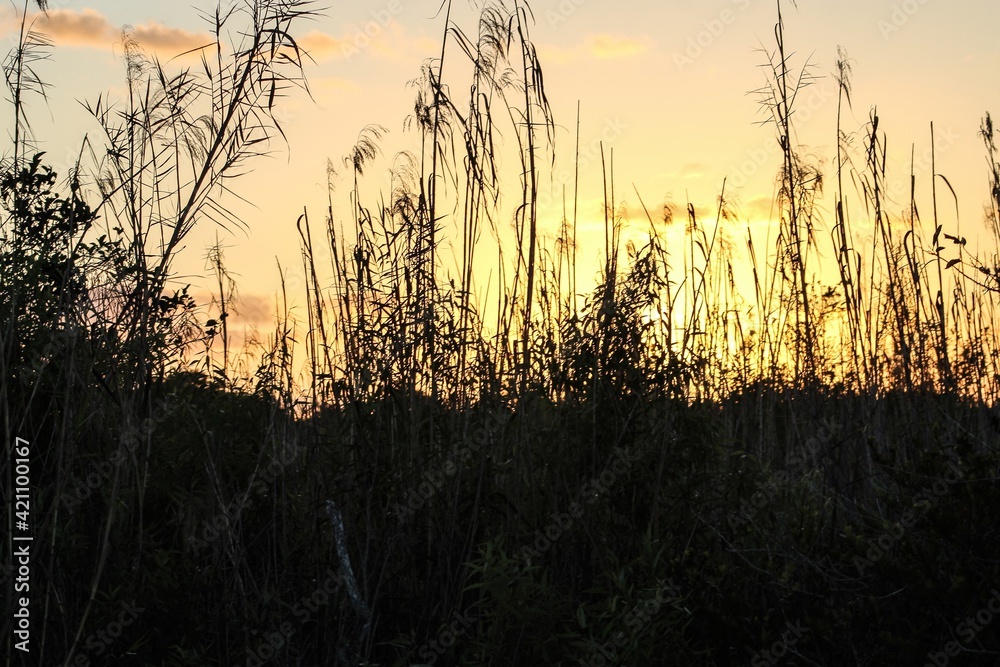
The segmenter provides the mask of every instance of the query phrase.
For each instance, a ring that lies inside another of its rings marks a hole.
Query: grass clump
[[[37,637],[46,662],[185,665],[285,664],[735,664],[782,653],[795,664],[924,663],[948,643],[961,620],[986,607],[1000,570],[994,554],[998,433],[995,258],[972,257],[962,236],[921,220],[914,201],[898,216],[886,201],[885,130],[873,112],[856,155],[838,118],[835,217],[827,230],[818,213],[824,177],[794,146],[794,99],[811,72],[792,73],[780,13],[763,96],[781,147],[775,246],[736,251],[740,217],[723,183],[714,221],[665,205],[642,244],[624,244],[610,151],[603,172],[605,252],[596,286],[577,294],[576,215],[566,215],[552,244],[541,234],[540,186],[552,159],[554,125],[525,2],[487,2],[471,32],[446,17],[441,54],[421,69],[411,127],[421,139],[418,153],[393,156],[391,189],[373,205],[361,193],[385,129],[366,127],[343,164],[351,176],[349,216],[337,215],[332,184],[326,218],[299,217],[306,321],[292,319],[283,282],[274,334],[250,366],[230,348],[228,317],[238,299],[219,244],[208,253],[218,295],[200,306],[173,280],[172,261],[197,219],[239,225],[221,202],[226,183],[281,134],[272,99],[301,81],[302,54],[290,29],[313,11],[308,3],[255,2],[213,18],[215,36],[244,35],[231,54],[205,52],[204,70],[172,74],[125,40],[129,98],[118,108],[101,98],[90,107],[106,131],[106,156],[69,174],[65,187],[31,148],[22,99],[14,95],[19,134],[0,176],[0,336],[4,434],[34,443]],[[995,664],[1000,644],[987,630],[962,643],[968,664]],[[93,642],[124,604],[137,613],[110,645]],[[809,279],[830,249],[840,282],[830,287]],[[488,290],[478,269],[486,252],[496,257],[501,289]],[[993,184],[1000,183],[990,116],[981,125]],[[744,260],[753,270],[751,294],[738,290],[733,266]],[[852,215],[844,176],[857,180],[865,216]],[[850,103],[849,60],[840,57],[840,101]],[[445,63],[472,76],[465,88],[446,82]],[[505,234],[503,193],[514,200],[513,236]],[[305,381],[296,377],[296,352],[305,351]],[[990,221],[996,223],[1000,188],[992,188]],[[855,228],[864,222],[876,231],[864,244]],[[504,164],[520,166],[515,183],[504,179]]]

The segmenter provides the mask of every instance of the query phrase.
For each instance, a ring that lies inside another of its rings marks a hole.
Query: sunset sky
[[[723,179],[728,178],[743,223],[767,224],[780,156],[772,150],[774,130],[756,123],[764,118],[755,90],[764,84],[764,49],[774,49],[775,2],[768,0],[666,1],[535,0],[533,37],[541,58],[556,124],[557,173],[571,173],[577,100],[582,108],[581,144],[585,152],[602,138],[615,152],[616,188],[639,226],[646,224],[632,184],[655,215],[667,199],[683,210],[689,200],[710,220]],[[797,141],[825,161],[829,186],[822,202],[825,221],[831,221],[837,87],[833,75],[839,44],[853,61],[853,108],[845,113],[844,130],[862,131],[875,105],[889,138],[889,172],[900,179],[898,208],[905,206],[911,145],[920,156],[930,147],[930,121],[938,133],[938,169],[958,191],[962,232],[972,237],[982,228],[982,207],[988,195],[986,166],[979,129],[984,112],[1000,113],[1000,5],[993,3],[947,3],[933,0],[800,2],[783,4],[787,40],[796,68],[811,61],[816,82],[801,93]],[[297,40],[315,59],[306,69],[315,102],[300,94],[282,102],[280,112],[289,140],[234,186],[256,209],[233,202],[250,231],[221,236],[230,269],[240,284],[246,319],[268,325],[277,280],[276,257],[288,268],[300,264],[295,221],[306,206],[314,223],[321,222],[326,208],[325,167],[328,158],[338,165],[367,123],[388,127],[384,154],[414,146],[415,136],[403,133],[403,119],[412,112],[414,91],[406,83],[419,75],[421,62],[438,54],[444,24],[438,1],[392,0],[388,2],[332,2],[321,17],[298,26]],[[124,93],[120,37],[122,25],[133,25],[137,42],[162,60],[210,41],[201,12],[215,12],[211,4],[56,0],[35,26],[56,42],[51,59],[37,68],[51,86],[49,103],[31,100],[35,133],[55,166],[68,164],[83,134],[98,129],[77,101]],[[581,261],[594,261],[603,250],[600,163],[592,159],[581,174]],[[179,271],[203,272],[205,250],[218,230],[206,224],[190,236]],[[467,2],[456,2],[454,21],[473,31],[475,14]],[[389,164],[384,160],[363,188],[373,200]],[[8,38],[14,38],[15,7],[8,4],[0,23]],[[952,204],[941,206],[946,224],[955,223]],[[349,186],[345,179],[337,185],[344,206]],[[194,276],[195,292],[211,284]],[[455,77],[453,87],[464,90],[468,81]],[[929,192],[929,172],[920,184]]]

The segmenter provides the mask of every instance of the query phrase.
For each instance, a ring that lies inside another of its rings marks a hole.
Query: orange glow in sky
[[[748,226],[766,249],[781,153],[755,91],[765,83],[762,68],[774,46],[775,2],[760,0],[712,0],[698,3],[576,0],[539,0],[531,4],[535,20],[532,37],[538,49],[555,123],[555,163],[540,184],[541,234],[553,240],[562,216],[564,187],[572,196],[577,103],[582,111],[580,127],[579,270],[581,291],[588,291],[605,248],[601,148],[614,157],[615,197],[626,216],[624,238],[640,244],[648,226],[637,192],[658,221],[665,202],[674,204],[679,220],[690,201],[702,220],[713,226],[723,180],[735,214],[730,231],[737,245],[744,245]],[[974,252],[988,190],[979,126],[986,111],[1000,112],[1000,46],[994,30],[1000,22],[1000,4],[916,0],[819,2],[800,0],[796,8],[784,2],[785,33],[795,70],[809,64],[813,80],[797,99],[796,142],[824,168],[827,190],[818,208],[828,227],[832,220],[838,88],[834,75],[839,45],[853,64],[851,107],[842,111],[843,132],[853,135],[858,153],[874,107],[888,137],[887,188],[899,214],[908,206],[911,153],[921,202],[929,207],[931,122],[935,124],[937,169],[954,187],[959,202],[940,205],[944,221],[968,235]],[[335,3],[321,16],[297,26],[297,40],[314,58],[306,70],[313,99],[301,93],[279,102],[278,114],[288,140],[231,187],[254,205],[230,201],[249,231],[228,235],[207,223],[190,235],[177,269],[203,298],[214,287],[203,257],[218,233],[243,299],[242,320],[268,328],[277,284],[277,260],[293,274],[301,271],[296,220],[305,208],[318,224],[327,212],[327,160],[338,166],[367,124],[383,125],[389,131],[361,187],[363,197],[374,203],[388,187],[392,158],[401,150],[418,148],[416,132],[404,132],[404,119],[414,111],[412,82],[426,59],[438,56],[445,24],[439,0]],[[36,67],[50,85],[49,102],[31,100],[38,142],[59,172],[72,162],[83,134],[101,139],[78,101],[125,93],[119,31],[127,23],[140,45],[163,61],[211,41],[202,14],[213,14],[215,6],[98,0],[88,3],[51,2],[48,17],[36,16],[36,26],[55,42],[51,58]],[[351,212],[349,172],[341,168],[335,183],[334,212]],[[454,57],[444,74],[457,96],[468,79]],[[474,32],[476,13],[469,3],[458,2],[452,19]],[[0,26],[12,40],[17,19],[11,7],[0,13]],[[489,252],[481,252],[484,284],[496,264]],[[197,65],[188,55],[169,67]],[[863,211],[857,209],[856,228],[864,229]],[[501,223],[512,234],[510,211]],[[517,190],[515,164],[508,182]]]

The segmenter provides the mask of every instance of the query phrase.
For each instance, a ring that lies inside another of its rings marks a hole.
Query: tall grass
[[[627,220],[612,148],[604,146],[600,184],[577,171],[560,221],[544,220],[539,194],[559,148],[526,2],[486,2],[469,30],[452,20],[452,2],[444,3],[441,49],[413,81],[418,152],[390,155],[391,179],[380,195],[371,184],[385,129],[368,125],[339,167],[329,162],[326,215],[304,210],[294,223],[301,247],[302,295],[289,294],[281,264],[275,326],[250,373],[230,343],[230,317],[240,303],[218,241],[207,256],[216,296],[199,308],[171,272],[182,242],[200,220],[240,226],[223,201],[229,182],[281,136],[272,101],[289,87],[306,88],[293,28],[313,12],[308,2],[255,2],[211,18],[217,44],[203,52],[201,70],[170,71],[125,39],[128,97],[118,106],[101,97],[90,106],[106,135],[66,182],[65,195],[21,132],[1,180],[4,437],[28,437],[38,449],[38,638],[50,663],[100,659],[90,639],[132,599],[146,610],[99,654],[119,664],[574,664],[612,653],[623,664],[734,664],[774,644],[788,623],[801,620],[810,630],[794,649],[805,664],[917,662],[949,640],[956,620],[982,607],[998,571],[995,555],[998,353],[995,319],[1000,259],[975,257],[939,208],[958,199],[935,164],[927,183],[914,179],[902,214],[887,198],[886,135],[877,113],[855,134],[841,127],[843,104],[851,105],[852,63],[839,53],[835,215],[831,222],[819,216],[825,174],[795,144],[795,97],[814,80],[810,67],[793,70],[780,7],[761,100],[782,148],[773,246],[756,244],[723,182],[710,220],[691,202],[653,212],[636,190],[644,222]],[[606,243],[598,285],[578,293],[578,210],[582,192],[602,192]],[[24,29],[20,54],[7,62],[17,127],[30,128],[18,90],[32,90],[28,52],[46,44]],[[990,168],[988,222],[1000,242],[1000,169],[989,115],[981,129]],[[981,634],[975,658],[991,665],[1000,649],[992,635]],[[836,284],[818,283],[824,255],[836,262]],[[649,229],[640,244],[623,240],[627,223]],[[929,220],[920,218],[916,203],[926,190],[934,201]],[[748,294],[735,278],[741,263],[753,271]],[[293,319],[290,303],[305,298],[304,322]],[[348,174],[349,192],[334,188],[338,168]],[[233,35],[244,36],[229,56],[222,44]]]

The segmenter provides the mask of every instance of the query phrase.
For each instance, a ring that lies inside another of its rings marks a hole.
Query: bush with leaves
[[[96,220],[96,215],[81,197],[78,182],[72,180],[68,196],[55,191],[57,175],[42,162],[43,154],[38,153],[28,164],[9,164],[0,177],[0,197],[4,218],[0,226],[0,312],[4,313],[3,334],[4,363],[10,380],[18,379],[17,384],[30,384],[39,367],[49,361],[67,331],[74,331],[83,323],[88,297],[87,274],[119,254],[120,246],[103,236],[87,244],[82,240]]]

